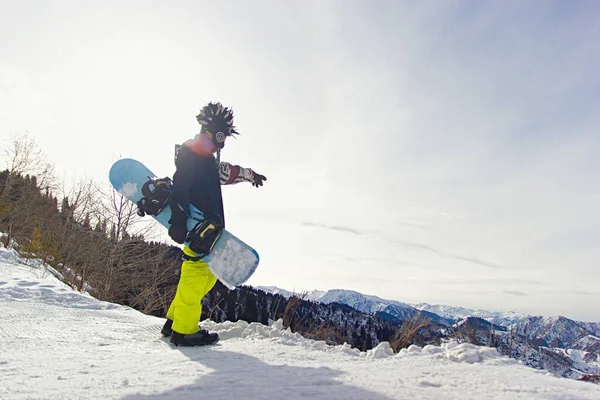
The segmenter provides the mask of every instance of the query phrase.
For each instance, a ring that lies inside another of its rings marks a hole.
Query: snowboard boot
[[[161,328],[161,333],[164,337],[168,337],[171,336],[172,332],[172,330],[173,320],[167,319],[162,329]]]
[[[205,330],[201,330],[193,334],[182,334],[172,331],[170,342],[177,346],[199,346],[215,344],[219,341],[219,337],[217,333],[210,333]]]

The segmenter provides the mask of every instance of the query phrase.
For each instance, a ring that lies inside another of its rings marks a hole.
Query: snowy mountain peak
[[[304,300],[316,301],[326,293],[325,291],[317,290],[313,290],[308,292],[298,291],[300,292],[294,291],[289,291],[285,289],[280,288],[276,286],[256,286],[255,288],[263,291],[267,293],[276,294],[282,295],[287,298],[294,296],[304,296]]]
[[[295,293],[286,290],[275,286],[258,286],[255,288],[263,291],[267,293],[283,295],[285,298],[293,296]]]
[[[413,307],[405,303],[399,301],[383,299],[377,296],[371,295],[366,295],[352,290],[334,289],[326,292],[318,300],[325,303],[330,303],[335,302],[348,305],[360,311],[369,313],[384,312],[389,307],[393,305],[397,308],[413,311]]]
[[[479,309],[471,309],[463,307],[436,304],[420,303],[415,304],[410,304],[417,309],[433,313],[445,318],[458,320],[470,317],[478,317],[498,325],[507,326],[511,325],[529,317],[529,315],[515,312],[495,312]]]
[[[332,289],[325,291],[315,290],[308,292],[305,298],[307,300],[328,304],[333,303],[345,304],[361,312],[372,314],[383,313],[387,314],[399,320],[403,320],[411,316],[416,312],[415,308],[405,303],[399,301],[383,299],[377,296],[371,295],[366,295],[352,290],[340,289]],[[260,286],[259,289],[273,293],[284,295],[284,293],[292,295],[290,291],[272,286]]]

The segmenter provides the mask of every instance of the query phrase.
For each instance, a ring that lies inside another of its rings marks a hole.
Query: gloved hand
[[[259,186],[263,186],[263,182],[267,180],[268,179],[264,176],[253,171],[252,172],[252,185],[258,188]]]
[[[187,236],[187,229],[185,225],[178,224],[174,224],[169,227],[168,233],[171,238],[176,242],[180,244],[183,244]]]

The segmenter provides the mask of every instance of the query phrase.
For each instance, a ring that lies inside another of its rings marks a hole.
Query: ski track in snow
[[[194,399],[200,398],[221,399],[241,398],[256,399],[364,399],[377,400],[400,399],[600,399],[600,386],[552,376],[544,371],[536,371],[498,354],[494,349],[469,345],[426,346],[423,350],[414,346],[394,356],[386,342],[366,353],[344,346],[327,346],[324,342],[312,341],[282,329],[280,320],[269,326],[241,321],[220,323],[204,321],[203,326],[220,334],[222,340],[215,346],[196,348],[177,348],[160,336],[163,319],[144,315],[127,307],[99,301],[89,296],[75,292],[46,272],[42,265],[35,268],[22,265],[15,254],[0,248],[0,312],[4,319],[0,327],[0,399]]]

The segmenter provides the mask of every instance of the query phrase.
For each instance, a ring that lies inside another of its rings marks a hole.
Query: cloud
[[[400,222],[395,222],[396,225],[404,226],[412,228],[420,229],[425,230],[429,230],[433,229],[432,227],[425,224],[421,222],[415,221],[398,221]]]
[[[508,294],[518,296],[529,296],[528,294],[523,292],[510,290],[504,290],[501,292]]]
[[[353,234],[362,236],[367,234],[367,232],[358,230],[350,227],[344,226],[335,226],[318,223],[306,222],[302,222],[301,225],[303,226],[320,228],[325,229],[342,232],[351,233]]]
[[[330,259],[340,260],[343,261],[353,263],[357,263],[368,262],[369,260],[365,258],[351,257],[333,254],[330,254],[320,253],[324,256]]]
[[[421,269],[422,268],[433,270],[437,270],[437,267],[422,264],[417,262],[395,258],[371,257],[352,257],[344,255],[329,253],[315,253],[315,255],[321,255],[330,259],[362,264],[367,263],[376,263],[385,266],[392,266],[397,272],[397,267],[401,266],[404,267],[414,267]],[[406,280],[406,276],[402,279]],[[405,268],[404,271],[408,270]]]
[[[497,263],[483,260],[479,258],[471,256],[466,256],[448,252],[435,248],[431,246],[419,243],[402,240],[392,239],[388,239],[393,242],[404,246],[417,248],[425,250],[436,254],[445,257],[478,265],[483,266],[494,269],[507,270],[513,268]]]
[[[445,257],[494,269],[507,270],[512,268],[501,264],[489,261],[483,260],[477,257],[457,254],[444,251],[425,244],[403,240],[389,238],[389,237],[381,232],[370,230],[369,231],[365,230],[362,231],[348,226],[338,226],[309,222],[302,222],[302,226],[312,227],[342,232],[350,233],[356,235],[363,236],[369,234],[374,234],[383,236],[388,240],[392,242],[403,246],[421,249]]]
[[[556,285],[538,280],[519,278],[483,278],[481,279],[463,279],[455,281],[445,281],[444,284],[450,286],[461,285],[476,285],[511,286],[522,285],[526,286],[549,287],[553,287]]]
[[[591,296],[600,296],[600,293],[596,293],[580,290],[573,290],[569,292],[576,295]]]

